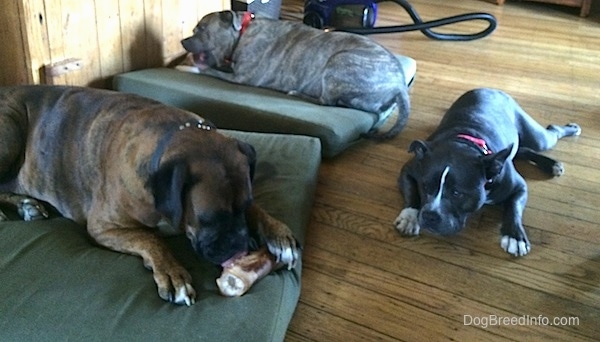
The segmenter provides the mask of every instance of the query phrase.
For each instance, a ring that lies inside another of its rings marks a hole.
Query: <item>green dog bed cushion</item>
[[[361,134],[366,133],[378,124],[378,117],[374,114],[353,109],[319,105],[275,91],[230,83],[208,76],[189,73],[167,68],[156,68],[130,72],[118,75],[113,79],[113,88],[119,91],[137,94],[197,113],[210,120],[218,127],[246,131],[278,133],[305,135],[317,137],[321,140],[323,156],[333,157],[360,139]],[[416,71],[416,60],[403,56],[397,56],[404,69],[408,86],[412,84]]]
[[[29,222],[17,221],[0,222],[0,333],[0,341],[267,341],[282,341],[300,295],[301,262],[292,271],[282,270],[273,273],[260,280],[241,298],[227,298],[219,295],[215,280],[220,274],[220,269],[197,258],[187,238],[181,235],[166,238],[177,258],[191,274],[198,296],[196,304],[189,307],[168,303],[159,298],[151,272],[145,269],[140,258],[111,251],[94,244],[84,228],[65,218],[55,217],[47,220]],[[304,241],[304,233],[309,219],[321,154],[319,140],[311,137],[238,132],[224,132],[254,145],[258,156],[254,185],[254,194],[257,202],[270,214],[288,224],[300,241]]]

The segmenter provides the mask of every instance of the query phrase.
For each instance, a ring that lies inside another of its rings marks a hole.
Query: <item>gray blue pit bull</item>
[[[527,183],[514,167],[513,159],[518,158],[528,160],[550,175],[559,176],[564,173],[563,164],[538,152],[553,148],[560,138],[581,134],[581,128],[575,123],[564,125],[550,125],[545,129],[525,112],[514,99],[502,91],[490,89],[476,89],[463,94],[445,114],[436,130],[425,141],[417,140],[410,144],[409,151],[416,155],[403,166],[399,179],[399,184],[405,205],[394,224],[399,232],[405,235],[418,235],[422,228],[434,233],[445,235],[455,234],[463,229],[469,216],[487,204],[502,205],[501,246],[505,251],[515,256],[524,256],[530,252],[531,246],[522,222],[522,216],[527,200]]]

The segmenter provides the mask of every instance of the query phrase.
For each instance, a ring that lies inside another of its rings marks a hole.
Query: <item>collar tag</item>
[[[493,153],[488,147],[486,141],[482,139],[478,138],[465,134],[458,134],[457,137],[463,139],[464,139],[473,143],[479,147],[485,155],[489,155]]]

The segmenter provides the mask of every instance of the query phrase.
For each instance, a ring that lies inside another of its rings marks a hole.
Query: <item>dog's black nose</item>
[[[421,226],[427,229],[436,231],[436,229],[439,225],[441,221],[441,217],[440,214],[434,211],[422,211],[421,216]]]
[[[181,40],[181,43],[185,50],[191,53],[198,53],[202,50],[201,49],[198,43],[194,37],[192,36]]]

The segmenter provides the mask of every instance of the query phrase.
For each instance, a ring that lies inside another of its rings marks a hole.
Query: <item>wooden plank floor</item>
[[[413,4],[425,20],[472,11],[490,12],[498,18],[499,27],[489,38],[471,42],[442,42],[430,40],[418,32],[371,36],[394,52],[411,56],[418,61],[418,76],[411,92],[412,112],[407,128],[396,138],[384,143],[361,142],[333,160],[323,160],[315,204],[305,246],[301,299],[286,336],[286,341],[537,341],[596,341],[600,339],[600,187],[600,15],[595,8],[589,18],[579,18],[577,9],[534,3],[508,1],[503,7],[476,0],[455,1],[413,0]],[[532,245],[531,255],[521,258],[510,257],[499,246],[500,209],[489,206],[471,218],[466,230],[457,236],[446,238],[426,234],[416,238],[403,238],[394,231],[392,223],[403,204],[395,184],[400,169],[410,156],[405,150],[412,140],[426,137],[437,124],[444,111],[462,93],[475,87],[495,87],[507,91],[541,124],[577,122],[584,128],[581,137],[564,139],[548,154],[565,162],[566,172],[561,178],[549,179],[529,165],[518,165],[529,184],[530,192],[524,220]],[[399,5],[384,2],[380,7],[379,26],[411,22]],[[284,19],[301,20],[303,0],[284,0],[282,14]],[[454,26],[454,30],[466,31],[482,28],[483,24],[471,23]]]

